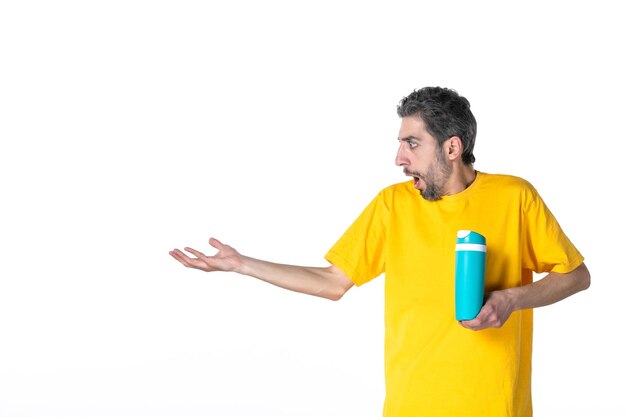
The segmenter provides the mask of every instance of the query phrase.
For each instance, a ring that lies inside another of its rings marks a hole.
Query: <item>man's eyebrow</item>
[[[410,140],[417,141],[422,141],[422,139],[418,137],[412,136],[410,136],[412,135],[401,138],[399,136],[398,139],[400,141],[412,141]]]

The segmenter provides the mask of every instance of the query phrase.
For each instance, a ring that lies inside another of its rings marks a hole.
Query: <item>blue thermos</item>
[[[455,272],[455,313],[457,321],[474,319],[478,314],[483,305],[485,265],[486,257],[486,238],[477,232],[466,230],[461,230],[457,232],[456,249]]]

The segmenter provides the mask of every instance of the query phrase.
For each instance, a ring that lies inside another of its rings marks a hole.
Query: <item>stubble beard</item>
[[[446,164],[443,153],[443,149],[441,146],[436,154],[436,161],[435,165],[430,167],[424,175],[418,175],[421,181],[424,181],[426,188],[419,191],[423,199],[430,201],[436,201],[441,199],[444,194],[443,188],[445,183],[451,175],[452,169],[450,165]]]

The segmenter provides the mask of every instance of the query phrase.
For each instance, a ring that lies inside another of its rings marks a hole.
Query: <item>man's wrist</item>
[[[524,307],[521,302],[524,289],[523,287],[514,287],[503,290],[503,294],[506,302],[512,312],[524,309]]]
[[[254,261],[254,259],[243,255],[241,255],[241,259],[239,265],[235,268],[234,272],[244,275],[246,275],[253,276],[252,269],[252,264]]]

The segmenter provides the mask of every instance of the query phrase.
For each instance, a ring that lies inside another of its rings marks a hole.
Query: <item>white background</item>
[[[286,263],[324,266],[323,255],[381,188],[406,179],[393,163],[399,122],[394,107],[403,96],[424,85],[448,86],[468,97],[479,123],[476,168],[485,172],[517,174],[533,182],[585,258],[592,273],[592,288],[559,304],[537,310],[533,384],[536,416],[625,416],[623,376],[625,372],[623,330],[625,209],[622,195],[625,93],[623,54],[624,25],[615,2],[424,2],[267,2],[118,1],[3,1],[0,6],[0,417],[17,416],[380,416],[384,397],[383,364],[383,278],[351,291],[338,303],[285,291],[247,277],[187,270],[167,255],[173,247],[191,246],[212,253],[206,241],[213,235],[248,255]]]

